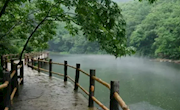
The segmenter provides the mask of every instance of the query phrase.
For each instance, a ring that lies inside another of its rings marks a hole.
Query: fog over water
[[[120,83],[120,95],[130,108],[132,110],[180,110],[180,64],[168,63],[150,61],[149,59],[145,59],[136,57],[130,57],[116,58],[112,56],[108,55],[61,55],[57,54],[55,55],[51,54],[50,56],[53,60],[53,62],[63,63],[66,59],[70,65],[74,66],[78,63],[80,63],[82,69],[89,73],[89,69],[96,69],[96,76],[109,83],[112,80],[118,80]],[[110,93],[108,89],[97,82],[95,82],[95,97],[108,107],[109,107],[109,93]],[[89,77],[88,77],[81,73],[80,76],[80,83],[85,89],[89,91]],[[64,73],[63,70],[63,66],[53,65],[53,71],[58,72]],[[68,73],[73,79],[75,76],[75,70],[68,68]]]

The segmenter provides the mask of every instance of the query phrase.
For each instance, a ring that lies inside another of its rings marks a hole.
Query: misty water
[[[126,103],[130,108],[132,110],[180,110],[180,65],[178,64],[161,62],[157,62],[146,59],[135,57],[130,57],[116,58],[112,56],[108,55],[67,55],[51,54],[50,57],[55,62],[63,63],[65,59],[69,62],[67,63],[74,66],[77,64],[75,63],[80,63],[82,69],[89,73],[89,69],[96,69],[96,76],[109,83],[112,80],[118,80],[120,83],[120,95]],[[109,107],[109,97],[110,92],[107,88],[95,81],[95,97],[105,105]],[[88,92],[89,84],[89,77],[81,73],[80,76],[80,83]],[[53,65],[53,71],[63,73],[63,66]],[[75,76],[75,70],[68,67],[68,73],[73,79]],[[79,88],[80,93],[81,92]],[[59,77],[62,78],[64,77]]]

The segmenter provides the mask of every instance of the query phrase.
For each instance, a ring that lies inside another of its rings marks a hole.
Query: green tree
[[[55,31],[57,21],[66,23],[66,27],[72,35],[73,34],[78,33],[79,30],[81,30],[89,41],[97,41],[102,49],[106,51],[110,54],[117,56],[123,56],[121,55],[131,54],[134,50],[130,47],[126,47],[125,26],[125,22],[121,14],[121,11],[116,3],[109,0],[77,0],[56,0],[52,1],[42,0],[25,1],[27,0],[16,1],[10,2],[10,0],[2,0],[0,7],[2,7],[0,13],[0,20],[2,29],[0,33],[0,38],[4,41],[13,41],[8,43],[16,45],[16,43],[12,43],[18,39],[19,42],[22,42],[20,46],[26,41],[26,42],[23,48],[20,56],[20,60],[25,49],[29,41],[34,46],[47,47],[47,41],[52,38],[52,36],[56,34]],[[156,0],[148,0],[152,2]],[[73,25],[74,24],[78,25],[78,27]],[[2,42],[0,45],[4,45]],[[74,10],[74,12],[71,11]]]
[[[144,2],[141,3],[144,4],[140,7],[141,6],[133,6],[131,3],[127,4],[129,3],[125,4],[128,6],[124,6],[125,10],[124,15],[129,23],[132,21],[137,22],[133,24],[135,25],[127,25],[127,30],[128,34],[127,34],[130,39],[130,45],[136,47],[137,51],[138,54],[141,55],[155,57],[167,58],[172,59],[179,59],[180,57],[180,53],[179,49],[180,49],[179,45],[180,41],[179,34],[179,26],[180,24],[179,19],[180,19],[178,11],[179,9],[180,2],[177,0],[170,1],[166,0],[159,0],[154,4],[150,6]],[[127,7],[131,7],[131,9],[138,10],[145,10],[140,12],[140,14],[134,14],[136,15],[130,17],[129,15],[133,15],[128,13],[135,13]],[[144,15],[143,12],[147,12]],[[148,11],[144,11],[147,10],[148,8]],[[138,17],[135,16],[137,15]],[[135,20],[130,20],[133,19]]]

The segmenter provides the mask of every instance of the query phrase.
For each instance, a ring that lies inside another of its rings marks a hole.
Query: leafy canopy
[[[126,27],[127,32],[127,36],[129,39],[129,44],[132,46],[136,47],[137,51],[138,54],[146,56],[173,59],[180,59],[180,45],[179,47],[180,41],[180,27],[180,23],[179,18],[180,20],[180,15],[179,11],[180,9],[179,4],[180,6],[180,1],[178,0],[168,1],[170,0],[158,0],[155,4],[151,5],[148,4],[150,3],[144,2],[140,3],[136,2],[131,2],[124,4],[122,4],[123,15],[126,19],[127,23],[127,29]]]
[[[10,41],[10,43],[13,47],[17,45],[22,48],[24,42],[28,39],[30,39],[30,45],[34,47],[40,47],[44,48],[47,47],[47,41],[53,37],[56,33],[57,22],[65,22],[67,28],[72,35],[76,34],[80,31],[82,31],[86,38],[91,41],[97,41],[99,44],[101,49],[106,51],[108,53],[116,56],[116,57],[128,54],[132,54],[134,51],[132,47],[127,47],[126,42],[125,31],[125,27],[126,23],[121,14],[121,10],[116,3],[110,0],[30,0],[28,1],[24,0],[19,1],[13,1],[9,2],[3,14],[0,18],[0,27],[3,27],[0,32],[0,36],[1,40],[0,45],[5,46],[8,42],[5,41]],[[8,0],[2,0],[0,3],[0,7],[4,7]]]

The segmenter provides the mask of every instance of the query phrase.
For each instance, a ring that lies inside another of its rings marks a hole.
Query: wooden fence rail
[[[90,74],[80,69],[80,64],[76,64],[76,67],[70,65],[69,66],[67,61],[64,61],[64,63],[56,63],[51,60],[53,59],[51,59],[48,61],[44,60],[44,58],[42,59],[37,57],[35,58],[32,54],[30,59],[30,57],[25,57],[28,59],[26,60],[25,60],[28,65],[28,67],[30,67],[33,69],[37,70],[38,72],[42,71],[47,72],[49,72],[49,77],[52,77],[52,74],[55,74],[60,76],[64,76],[64,82],[66,82],[68,78],[70,80],[74,83],[74,90],[77,91],[78,89],[78,87],[89,96],[89,102],[88,106],[90,107],[94,107],[94,102],[96,102],[101,108],[105,110],[109,110],[108,107],[104,106],[101,102],[94,97],[95,87],[95,81],[96,81],[108,88],[110,91],[110,110],[119,110],[119,106],[124,110],[130,110],[123,100],[119,95],[119,81],[111,81],[111,85],[106,82],[95,76],[95,70],[90,69]],[[80,72],[88,76],[89,76],[90,79],[89,92],[86,90],[78,83],[79,81]],[[52,69],[52,64],[59,65],[63,65],[64,67],[64,74],[55,72]],[[68,67],[75,69],[75,79],[71,78],[68,74],[67,69],[68,71]],[[49,70],[45,69],[44,69],[39,66],[40,62],[46,63],[49,64]],[[35,67],[34,62],[37,62],[38,66],[36,66]],[[28,56],[31,56],[27,54],[25,54]]]
[[[19,94],[19,85],[22,85],[24,81],[23,79],[24,77],[24,70],[23,61],[21,61],[19,65],[14,62],[15,59],[18,59],[14,57],[18,57],[18,55],[14,54],[10,54],[12,55],[5,55],[1,56],[1,65],[3,69],[2,75],[3,77],[3,81],[4,83],[0,85],[0,89],[3,89],[4,92],[3,97],[3,102],[4,110],[10,110],[11,108],[11,106],[14,96],[18,96]],[[8,67],[8,63],[9,61],[11,65],[10,69],[11,69],[9,72]],[[20,73],[18,73],[18,69],[20,69]],[[9,59],[10,57],[10,61]]]

